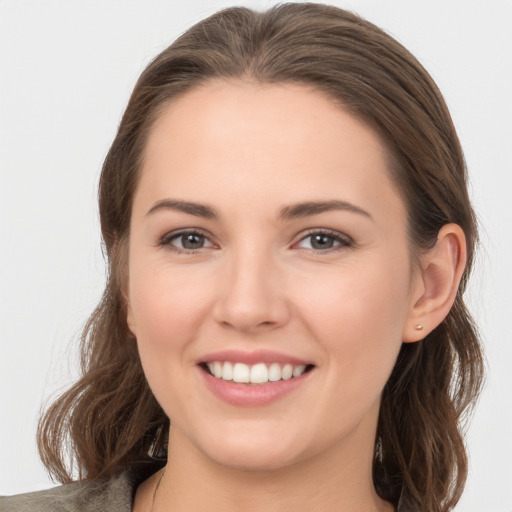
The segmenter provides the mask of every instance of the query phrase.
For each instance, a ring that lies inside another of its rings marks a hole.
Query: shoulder
[[[72,512],[95,510],[88,507],[89,498],[97,495],[95,485],[79,482],[68,483],[48,490],[33,492],[11,496],[4,496],[0,497],[0,508],[1,512]]]
[[[0,497],[0,512],[98,512],[102,511],[117,512],[129,512],[131,508],[131,493],[124,473],[118,477],[103,483],[74,482],[56,487],[51,489],[12,496]]]
[[[133,498],[138,485],[149,475],[160,468],[161,464],[156,466],[146,464],[142,466],[135,466],[106,481],[96,482],[80,481],[62,485],[48,490],[33,492],[11,496],[0,496],[0,512],[130,512],[132,508]]]

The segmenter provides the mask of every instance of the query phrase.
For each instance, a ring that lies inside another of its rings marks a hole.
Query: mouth
[[[316,365],[306,359],[299,358],[293,355],[265,349],[250,351],[234,349],[224,349],[204,356],[196,362],[202,381],[212,394],[222,401],[236,407],[259,407],[266,406],[284,399],[288,396],[296,396],[300,389],[309,390],[308,385]]]
[[[199,363],[199,367],[207,374],[220,380],[233,383],[258,386],[266,385],[273,382],[286,381],[296,379],[309,372],[316,366],[312,364],[297,364],[274,362],[267,363],[261,362],[252,365],[241,362],[227,361],[218,360]]]

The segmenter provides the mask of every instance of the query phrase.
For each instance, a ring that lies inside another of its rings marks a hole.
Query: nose
[[[227,263],[223,270],[216,302],[213,311],[214,319],[223,326],[249,333],[272,329],[285,325],[289,321],[290,313],[289,303],[286,298],[283,273],[273,261],[271,257],[264,258],[254,252],[248,251],[244,254],[240,254]]]

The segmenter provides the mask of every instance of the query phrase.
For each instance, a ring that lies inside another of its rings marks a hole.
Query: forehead
[[[154,124],[148,138],[138,195],[147,201],[160,199],[167,194],[184,199],[209,202],[214,201],[236,203],[237,198],[248,206],[253,198],[265,199],[269,207],[297,201],[331,199],[335,196],[375,207],[394,208],[403,216],[403,205],[390,179],[386,161],[386,150],[379,136],[363,122],[345,111],[326,95],[306,86],[294,84],[261,84],[215,80],[193,90],[169,104]]]
[[[306,85],[290,83],[272,84],[215,79],[195,88],[172,101],[156,120],[151,129],[146,154],[150,156],[159,144],[172,145],[173,139],[183,141],[192,139],[198,146],[202,142],[223,141],[245,138],[245,148],[255,142],[271,142],[268,137],[279,132],[280,136],[267,146],[267,152],[273,147],[292,145],[296,153],[319,145],[326,146],[346,143],[352,145],[355,140],[367,149],[371,147],[385,156],[385,147],[377,134],[360,119],[347,113],[343,106],[325,93]],[[197,138],[200,133],[203,139]]]

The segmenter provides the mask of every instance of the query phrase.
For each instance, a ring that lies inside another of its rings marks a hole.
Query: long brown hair
[[[40,421],[38,436],[40,455],[48,470],[60,481],[69,481],[74,462],[80,478],[97,479],[110,476],[133,463],[163,454],[170,423],[149,388],[140,363],[136,343],[127,328],[123,289],[126,270],[126,248],[132,203],[149,128],[171,100],[212,78],[245,79],[263,83],[297,83],[310,85],[377,130],[388,148],[390,172],[408,208],[408,223],[413,255],[432,247],[443,224],[454,222],[461,226],[467,238],[468,262],[453,308],[443,322],[421,342],[404,344],[383,394],[375,445],[374,484],[380,496],[398,506],[399,510],[448,511],[457,503],[466,480],[467,458],[463,441],[462,421],[476,399],[482,383],[483,363],[477,333],[462,299],[472,263],[477,235],[474,215],[468,198],[466,169],[462,151],[444,100],[429,74],[405,48],[376,26],[345,10],[319,4],[283,4],[261,13],[244,8],[225,9],[195,25],[150,63],[138,80],[102,170],[99,193],[101,224],[109,271],[104,296],[87,323],[82,336],[81,379],[50,406]]]

